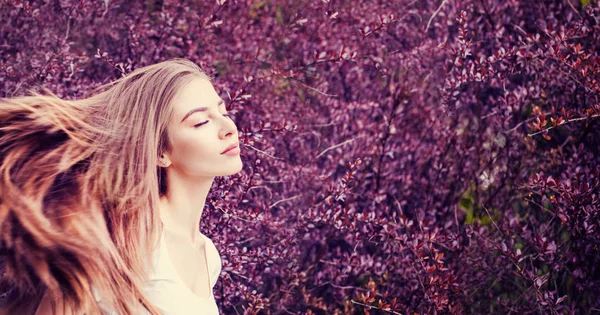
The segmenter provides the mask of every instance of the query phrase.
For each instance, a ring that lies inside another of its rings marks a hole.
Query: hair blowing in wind
[[[167,126],[172,110],[170,104],[180,87],[196,77],[208,78],[198,66],[188,60],[176,59],[138,69],[126,76],[96,89],[83,99],[65,100],[49,93],[0,100],[0,256],[6,271],[0,284],[14,287],[7,308],[9,313],[32,314],[45,292],[52,298],[62,297],[65,306],[75,311],[95,314],[100,312],[92,291],[92,285],[106,302],[119,314],[138,313],[141,306],[153,314],[159,314],[140,289],[147,278],[147,269],[161,226],[158,210],[159,197],[165,193],[164,169],[156,166],[161,152],[169,148]]]

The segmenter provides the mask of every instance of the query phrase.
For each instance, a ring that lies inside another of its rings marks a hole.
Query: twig
[[[318,285],[320,287],[327,285],[329,285],[335,288],[342,290],[352,290],[363,291],[368,292],[369,290],[368,289],[352,286],[342,286],[334,284],[330,282],[325,282]]]
[[[309,127],[327,127],[335,125],[334,121],[329,123],[325,124],[319,124],[309,125]]]
[[[320,94],[324,96],[331,97],[338,97],[338,95],[328,94],[306,84],[297,79],[289,77],[288,79],[293,82],[296,82],[303,86]]]
[[[524,199],[525,201],[530,202],[537,206],[544,211],[545,211],[549,213],[554,215],[555,213],[549,209],[531,199],[525,198]]]
[[[268,200],[269,199],[271,199],[273,195],[271,189],[264,185],[260,185],[262,186],[253,186],[248,188],[247,192],[254,189],[265,189],[269,194]]]
[[[315,157],[318,158],[330,150],[334,149],[349,143],[350,143],[357,139],[356,138],[352,138],[352,139],[347,140],[343,142],[332,146],[327,148],[321,152]]]
[[[298,194],[298,195],[291,197],[282,199],[277,201],[269,206],[269,208],[272,208],[278,204],[284,202],[296,199],[302,196],[302,194]]]
[[[483,204],[481,205],[484,210],[485,210],[489,217],[491,222],[492,222],[492,223],[501,234],[504,235],[503,231],[498,227],[491,215],[485,206]]]
[[[494,111],[481,117],[480,116],[480,120],[481,118],[482,120],[495,115],[499,113],[499,112]]]
[[[532,117],[523,121],[522,121],[512,128],[508,130],[502,132],[507,134],[514,131],[524,124],[534,120],[534,119],[538,117]],[[552,112],[547,112],[543,114],[546,116],[548,116],[552,114]]]
[[[562,125],[573,122],[578,121],[590,119],[600,117],[600,113],[599,114],[590,116],[575,118],[567,120],[563,123],[559,125],[554,125],[546,128],[534,133],[526,135],[529,137],[532,137],[539,134],[546,132],[559,126]]]
[[[401,315],[403,314],[394,311],[382,309],[378,307],[365,304],[358,302],[352,299],[350,301],[354,304],[360,305],[366,307],[377,309],[385,312],[393,314]]]
[[[574,7],[570,0],[568,0],[566,1],[573,10],[579,17],[580,18],[582,17],[578,10]]]
[[[245,219],[234,214],[230,212],[226,212],[226,211],[220,208],[215,208],[217,209],[223,213],[225,215],[231,218],[233,218],[246,222],[260,222],[260,220],[253,220]]]
[[[70,15],[67,22],[67,27],[65,36],[63,42],[66,42],[68,39],[70,31],[72,18]]]
[[[276,157],[265,152],[256,148],[251,145],[245,144],[243,144],[243,145],[252,149],[269,157],[280,160],[283,160],[283,158]]]
[[[443,6],[447,3],[447,0],[443,0],[439,7],[436,10],[430,18],[427,24],[425,31],[427,31],[432,21],[437,15],[441,10]]]
[[[239,242],[237,242],[237,245],[241,245],[254,239],[256,239],[256,237],[251,237],[249,238]]]
[[[235,271],[231,270],[229,271],[228,272],[228,273],[233,274],[242,278],[248,281],[251,280],[248,277],[244,276],[237,272]],[[231,275],[230,278],[231,280]]]

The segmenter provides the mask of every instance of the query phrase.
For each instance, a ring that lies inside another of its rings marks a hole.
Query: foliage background
[[[599,185],[600,9],[596,1],[445,0],[441,1],[305,0],[100,1],[82,0],[22,1],[0,0],[0,97],[11,97],[46,87],[64,98],[74,98],[135,68],[176,57],[189,58],[204,67],[236,116],[243,148],[244,171],[234,176],[218,179],[209,197],[201,229],[215,241],[223,259],[223,271],[214,293],[223,314],[480,314],[590,314],[600,312]]]

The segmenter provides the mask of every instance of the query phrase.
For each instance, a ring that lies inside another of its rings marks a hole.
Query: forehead
[[[221,99],[208,79],[197,77],[199,78],[194,78],[188,83],[181,87],[173,101],[173,121],[180,122],[187,113],[191,110],[198,107],[209,107],[216,106]]]

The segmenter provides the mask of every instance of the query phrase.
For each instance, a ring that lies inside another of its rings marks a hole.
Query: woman
[[[93,91],[91,96],[76,100],[64,100],[52,95],[38,95],[0,100],[0,255],[5,260],[7,281],[13,284],[16,293],[7,308],[9,314],[219,314],[212,292],[221,269],[221,261],[215,245],[198,230],[207,194],[215,176],[231,175],[242,170],[237,130],[209,79],[198,66],[188,60],[176,59],[138,69],[126,76]]]

